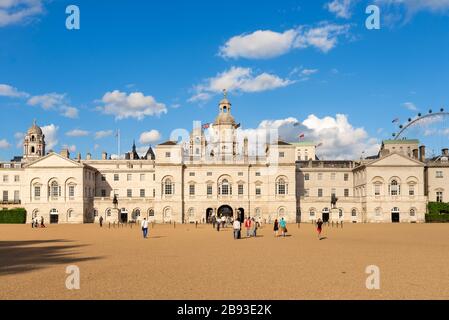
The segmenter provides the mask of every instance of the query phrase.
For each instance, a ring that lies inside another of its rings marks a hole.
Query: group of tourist
[[[32,218],[31,224],[32,228],[39,228],[39,225],[41,228],[45,228],[44,219],[43,217],[40,218],[40,222],[38,217],[33,217],[35,218]]]

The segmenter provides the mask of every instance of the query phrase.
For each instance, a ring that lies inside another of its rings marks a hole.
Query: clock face
[[[196,143],[200,143],[201,140],[200,137],[196,137],[195,141]]]

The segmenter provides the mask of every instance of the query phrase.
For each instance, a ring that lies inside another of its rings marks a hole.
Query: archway
[[[396,207],[392,209],[391,213],[392,219],[392,223],[399,223],[400,221],[400,209]]]
[[[169,207],[168,207],[164,209],[163,214],[163,222],[166,223],[171,223],[172,219],[172,209]]]
[[[51,209],[50,212],[50,224],[58,224],[59,220],[59,214],[57,209]]]
[[[329,222],[330,217],[330,213],[329,208],[324,208],[322,211],[322,215],[323,219],[322,217],[323,222]]]
[[[227,205],[224,205],[220,207],[217,212],[217,217],[220,218],[223,216],[228,217],[234,218],[233,217],[233,211],[231,207]]]
[[[208,208],[206,211],[206,223],[212,223],[212,219],[213,213],[214,210],[212,208]]]
[[[245,218],[245,212],[244,208],[239,208],[238,211],[237,215],[237,219],[241,222],[243,222]]]

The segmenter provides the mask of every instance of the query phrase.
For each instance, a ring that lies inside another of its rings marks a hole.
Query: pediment
[[[59,168],[57,167],[66,168],[81,168],[84,166],[83,165],[77,162],[70,159],[68,159],[60,155],[55,153],[51,153],[31,163],[26,165],[25,167],[30,168]]]
[[[398,153],[393,153],[386,156],[376,160],[366,165],[369,166],[373,166],[377,167],[386,166],[402,166],[400,167],[407,166],[415,167],[418,166],[424,166],[424,164],[419,161],[403,155]]]

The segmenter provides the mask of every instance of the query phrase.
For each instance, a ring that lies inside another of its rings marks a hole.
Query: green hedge
[[[22,208],[18,208],[16,209],[4,210],[0,210],[0,224],[25,224],[26,222],[26,210]]]
[[[426,222],[429,223],[449,223],[449,215],[447,214],[427,214],[426,217]]]
[[[430,202],[428,205],[428,211],[429,215],[435,215],[448,214],[449,216],[449,203]]]

